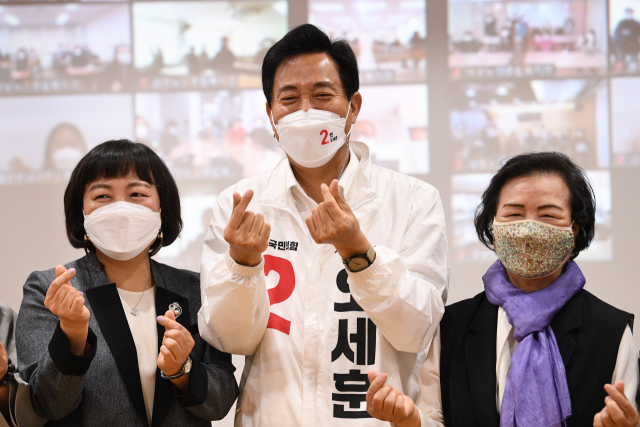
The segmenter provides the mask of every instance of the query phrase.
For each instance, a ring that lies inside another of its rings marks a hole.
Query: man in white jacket
[[[276,139],[287,155],[269,172],[243,180],[218,195],[204,247],[201,269],[202,297],[199,326],[201,336],[221,351],[247,355],[236,416],[236,426],[380,426],[389,424],[372,418],[365,409],[370,370],[387,373],[389,384],[416,400],[420,392],[419,372],[445,307],[449,270],[444,213],[438,192],[427,183],[372,165],[367,145],[348,139],[362,104],[356,58],[346,41],[332,41],[315,26],[305,24],[291,31],[270,49],[263,62],[262,75],[267,111]],[[441,412],[423,413],[411,408],[406,417],[422,417],[425,422],[442,421]]]

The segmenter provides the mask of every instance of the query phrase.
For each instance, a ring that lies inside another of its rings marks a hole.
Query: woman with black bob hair
[[[508,160],[491,180],[476,211],[475,226],[480,241],[499,256],[483,277],[484,291],[472,298],[448,306],[421,371],[418,409],[440,423],[425,424],[417,417],[394,423],[398,427],[434,426],[461,427],[499,426],[504,427],[530,427],[637,426],[639,419],[635,401],[638,382],[638,357],[632,333],[633,315],[614,308],[583,289],[586,281],[574,259],[590,244],[594,237],[596,202],[585,172],[565,155],[554,152],[521,154]],[[374,393],[382,393],[406,404],[408,398],[396,390],[377,389],[372,382],[367,399],[369,412],[378,418],[389,419],[389,415],[368,403],[375,400]],[[393,408],[386,401],[383,408]]]
[[[35,411],[49,421],[50,426],[162,426],[210,426],[210,421],[223,419],[236,399],[238,391],[230,356],[211,347],[197,335],[197,314],[201,304],[198,274],[157,263],[150,258],[178,237],[182,227],[178,188],[164,162],[147,146],[126,140],[104,142],[92,149],[74,168],[64,196],[67,237],[74,248],[84,248],[87,256],[54,269],[31,273],[24,287],[24,296],[17,323],[16,341],[21,377],[31,385],[31,398]]]

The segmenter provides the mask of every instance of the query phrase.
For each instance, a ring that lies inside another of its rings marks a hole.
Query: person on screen
[[[624,18],[618,24],[614,32],[614,42],[616,50],[618,64],[616,65],[618,70],[625,63],[633,70],[637,69],[638,61],[638,55],[640,52],[640,23],[634,18],[634,10],[630,7],[626,8]]]
[[[197,75],[202,71],[200,67],[200,61],[199,56],[196,55],[194,46],[191,46],[189,51],[184,57],[183,61],[186,65],[188,69],[188,73],[191,75]]]
[[[497,21],[494,15],[489,13],[489,14],[485,15],[484,18],[484,35],[489,37],[493,37],[497,36]]]
[[[458,51],[462,53],[475,53],[479,52],[482,47],[482,43],[476,38],[472,31],[466,30],[463,35],[462,39],[454,42],[454,48]]]
[[[449,269],[444,214],[438,191],[425,182],[372,165],[368,146],[348,138],[362,106],[356,57],[346,40],[332,40],[316,26],[305,24],[291,30],[268,51],[261,68],[267,115],[278,143],[286,154],[273,170],[243,180],[222,192],[217,199],[203,249],[201,268],[203,303],[198,319],[202,337],[221,351],[247,355],[236,418],[237,426],[382,426],[368,415],[364,403],[369,381],[366,373],[372,368],[388,373],[390,380],[413,398],[419,370],[447,299]]]
[[[169,156],[175,148],[179,146],[181,143],[179,136],[179,132],[178,123],[174,120],[168,120],[162,133],[160,137],[160,145],[164,156]]]
[[[121,44],[114,48],[113,61],[109,64],[106,67],[100,78],[104,88],[113,92],[118,92],[128,89],[133,82],[134,77],[131,47],[125,44]]]
[[[43,166],[43,170],[47,171],[70,172],[85,154],[87,150],[85,140],[83,135],[77,126],[71,123],[64,122],[55,126],[49,134],[45,148],[45,161]]]
[[[125,140],[101,143],[84,156],[72,173],[64,197],[67,237],[74,248],[84,248],[87,256],[50,270],[33,272],[26,281],[16,327],[16,344],[21,377],[31,385],[31,399],[36,413],[49,420],[47,426],[121,426],[158,425],[210,427],[211,421],[223,418],[231,407],[238,393],[231,357],[206,344],[197,334],[196,324],[200,300],[199,274],[157,263],[150,258],[162,248],[174,242],[182,228],[180,200],[177,186],[163,161],[146,145]]]
[[[432,345],[440,351],[424,363],[421,374],[421,393],[417,406],[422,411],[442,410],[446,427],[502,426],[543,427],[555,426],[636,427],[639,419],[635,403],[638,380],[638,356],[632,332],[633,315],[612,307],[584,289],[586,280],[574,259],[593,241],[595,229],[595,198],[586,173],[566,156],[557,152],[526,153],[509,159],[491,180],[476,211],[475,224],[479,241],[499,256],[482,278],[485,290],[474,297],[448,306]],[[372,382],[367,401],[370,412],[377,417],[389,416],[397,406],[386,402],[401,402],[410,407],[410,399],[371,372]],[[395,422],[397,427],[421,426],[416,422]]]
[[[228,46],[228,37],[222,37],[221,42],[221,46],[219,51],[211,61],[211,66],[214,70],[223,71],[234,71],[234,61],[236,60],[236,56],[233,53]]]

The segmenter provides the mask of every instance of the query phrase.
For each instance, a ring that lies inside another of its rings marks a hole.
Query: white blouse
[[[155,286],[144,292],[132,292],[119,289],[118,290],[123,307],[136,348],[140,377],[149,425],[152,420],[158,352],[158,338],[155,302]],[[132,307],[136,307],[139,312],[137,316],[132,315]]]

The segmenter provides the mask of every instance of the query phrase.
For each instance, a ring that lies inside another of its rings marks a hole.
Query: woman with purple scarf
[[[377,418],[394,422],[396,427],[429,426],[436,425],[421,414],[440,412],[446,427],[583,427],[637,427],[639,418],[635,402],[638,383],[638,355],[632,334],[633,316],[607,304],[584,289],[586,279],[573,259],[592,242],[595,225],[595,197],[584,171],[563,154],[546,152],[525,154],[509,159],[492,179],[476,212],[475,225],[480,241],[500,257],[482,277],[485,291],[470,299],[448,306],[421,372],[421,395],[416,405],[391,385],[385,384],[386,376],[370,372],[371,384],[367,397],[368,411]],[[434,348],[440,349],[438,358],[432,355]],[[439,393],[442,400],[433,399]]]

